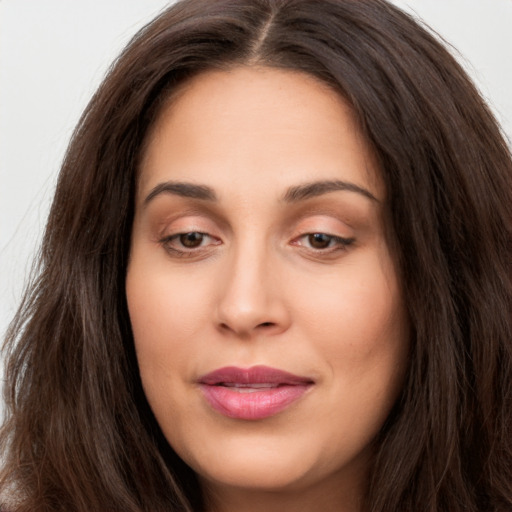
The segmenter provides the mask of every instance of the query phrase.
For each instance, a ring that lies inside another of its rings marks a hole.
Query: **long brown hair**
[[[73,136],[62,167],[40,254],[39,270],[8,333],[5,397],[8,412],[0,436],[4,460],[0,488],[14,511],[146,512],[202,510],[202,497],[195,475],[169,448],[145,400],[138,372],[124,291],[138,162],[146,135],[163,101],[183,82],[206,69],[255,64],[301,70],[331,85],[352,105],[364,133],[380,163],[389,201],[390,237],[395,251],[412,327],[410,363],[404,389],[376,442],[365,507],[366,511],[483,512],[512,510],[512,164],[509,150],[491,113],[463,71],[439,41],[407,15],[383,0],[184,0],[169,8],[133,38],[87,107]]]

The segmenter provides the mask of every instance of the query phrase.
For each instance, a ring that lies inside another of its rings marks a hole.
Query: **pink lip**
[[[232,367],[224,367],[207,374],[199,379],[200,388],[209,405],[218,412],[228,417],[247,420],[257,420],[272,416],[282,411],[301,397],[314,383],[312,379],[295,375],[284,371],[264,366],[255,366],[247,369]]]

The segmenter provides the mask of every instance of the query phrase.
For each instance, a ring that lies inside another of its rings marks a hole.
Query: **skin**
[[[193,79],[165,106],[150,135],[140,170],[126,290],[141,377],[147,398],[168,442],[198,475],[213,511],[359,511],[365,488],[374,439],[401,390],[408,349],[408,323],[397,274],[386,238],[384,220],[385,192],[378,169],[347,104],[338,94],[306,74],[261,67],[238,67],[231,70],[207,72]],[[262,420],[252,421],[229,418],[212,409],[199,390],[198,378],[222,366],[250,367],[256,365],[270,366],[313,379],[315,384],[297,401],[280,413]],[[171,181],[210,186],[217,200],[190,198],[160,186]],[[348,182],[350,190],[322,190],[290,201],[290,188],[323,181]],[[206,233],[189,237],[198,247],[184,247],[182,233]],[[326,233],[328,237],[312,238],[311,233]]]

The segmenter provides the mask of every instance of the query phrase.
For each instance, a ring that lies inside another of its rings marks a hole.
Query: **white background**
[[[109,65],[134,33],[170,2],[162,0],[0,0],[0,336],[2,336],[18,304],[43,228],[59,166],[72,130],[91,95],[99,84]],[[510,142],[512,138],[512,0],[394,0],[396,4],[418,15],[460,52],[459,57],[493,108]]]

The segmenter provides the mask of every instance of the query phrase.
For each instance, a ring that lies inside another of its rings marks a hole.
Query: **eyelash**
[[[334,252],[343,251],[347,249],[355,240],[354,238],[346,238],[322,232],[313,232],[311,233],[307,233],[295,239],[295,242],[299,240],[304,239],[308,240],[309,245],[308,249],[313,251],[316,253],[329,254]],[[328,246],[324,248],[317,248],[311,247],[311,237],[316,237],[319,236],[324,237],[328,239]],[[294,243],[294,245],[302,245],[298,243]]]
[[[205,238],[214,239],[211,235],[198,231],[190,231],[188,232],[182,232],[162,238],[159,242],[168,252],[174,256],[181,257],[192,257],[206,248],[202,245],[204,238]],[[201,240],[201,246],[186,248],[180,240],[183,237],[192,235],[200,235],[203,239]],[[176,241],[181,244],[182,249],[175,247],[171,244]],[[210,245],[219,245],[220,241],[212,244]]]
[[[167,252],[177,257],[193,257],[206,250],[211,245],[219,245],[220,241],[205,245],[201,245],[205,239],[216,240],[210,234],[197,231],[190,231],[178,233],[162,238],[159,242]],[[303,247],[312,253],[318,255],[325,255],[347,250],[348,247],[354,243],[355,238],[345,238],[322,232],[313,232],[311,233],[306,233],[296,238],[292,241],[292,245]],[[199,246],[186,248],[183,244],[182,237],[200,235],[202,238]],[[311,247],[311,237],[320,237],[318,236],[327,238],[328,247],[322,248],[317,248]],[[310,247],[298,242],[303,239],[308,240]],[[178,248],[172,245],[176,240],[180,244],[182,248]]]

